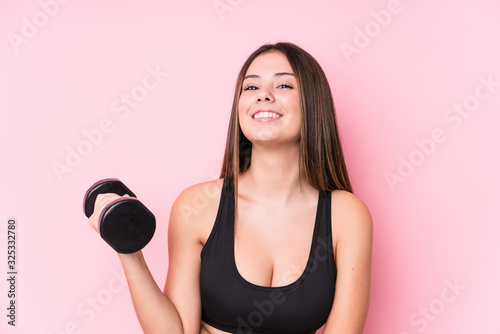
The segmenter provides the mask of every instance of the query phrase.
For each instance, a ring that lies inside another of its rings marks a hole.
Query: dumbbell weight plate
[[[156,224],[155,217],[138,199],[130,198],[120,198],[108,204],[103,210],[99,219],[99,230],[102,238],[114,249],[119,253],[126,254],[137,252],[146,246],[152,238],[155,232]]]

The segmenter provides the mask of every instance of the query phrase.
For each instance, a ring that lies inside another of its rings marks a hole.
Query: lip
[[[261,110],[257,110],[251,114],[252,119],[254,119],[254,117],[257,113],[262,112],[270,112],[275,113],[281,116],[281,117],[284,115],[274,110],[268,109],[259,109]]]

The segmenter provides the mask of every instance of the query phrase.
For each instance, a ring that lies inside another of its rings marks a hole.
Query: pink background
[[[158,217],[158,230],[144,252],[157,283],[163,286],[168,265],[166,243],[168,217],[173,200],[185,187],[219,176],[236,74],[246,57],[263,42],[294,41],[315,56],[327,74],[332,87],[346,159],[356,193],[370,208],[375,225],[372,288],[372,300],[365,333],[380,334],[448,333],[499,333],[500,291],[499,203],[500,197],[499,157],[500,65],[500,4],[496,0],[396,1],[387,0],[341,1],[244,1],[240,0],[170,1],[2,1],[0,13],[0,143],[1,147],[0,238],[2,277],[6,276],[7,220],[14,216],[18,221],[17,266],[18,272],[17,327],[7,326],[7,279],[0,279],[1,333],[136,333],[140,331],[117,256],[88,226],[81,207],[84,191],[96,180],[112,176],[122,179]],[[148,90],[140,86],[150,70],[162,72],[155,81],[147,79]],[[122,94],[134,94],[136,104],[130,109],[121,100]],[[86,156],[74,158],[67,163],[69,150],[79,150]],[[392,185],[387,179],[388,173],[403,174]],[[452,106],[465,104],[463,116]],[[102,122],[107,133],[96,132]],[[57,174],[53,165],[67,168]],[[84,133],[93,135],[92,145]]]

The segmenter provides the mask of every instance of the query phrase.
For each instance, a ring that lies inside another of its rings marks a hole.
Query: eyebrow
[[[294,74],[293,73],[285,72],[278,72],[274,74],[274,77],[277,77],[287,75],[294,76]],[[244,77],[246,78],[243,79],[254,78],[260,78],[260,76],[259,75],[251,74]]]

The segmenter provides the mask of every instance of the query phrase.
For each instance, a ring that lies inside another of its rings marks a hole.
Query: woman
[[[352,193],[338,135],[330,89],[324,73],[313,57],[297,46],[288,42],[262,46],[251,55],[242,67],[237,81],[222,170],[220,179],[198,184],[184,190],[173,204],[169,226],[169,267],[164,292],[159,289],[149,271],[141,252],[119,256],[126,275],[137,315],[145,333],[313,333],[327,322],[323,333],[362,333],[369,305],[372,231],[372,221],[367,207]],[[97,197],[95,214],[88,221],[96,229],[96,222],[102,208],[118,196],[112,193]],[[195,205],[201,194],[205,194],[204,206]]]

